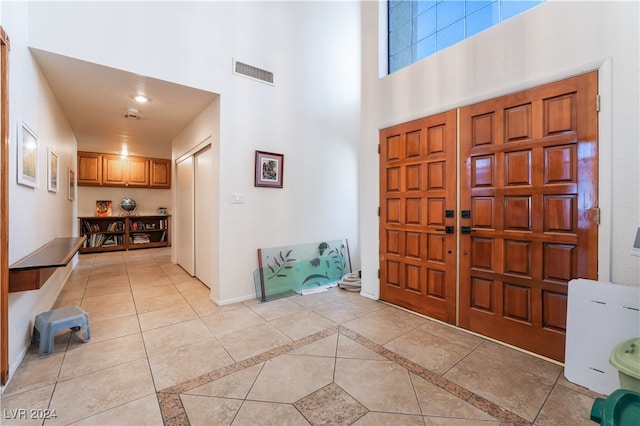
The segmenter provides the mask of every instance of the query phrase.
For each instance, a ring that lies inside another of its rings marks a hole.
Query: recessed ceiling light
[[[138,95],[133,95],[132,98],[136,101],[140,103],[146,103],[151,101],[152,100],[148,97],[142,94],[136,94]]]

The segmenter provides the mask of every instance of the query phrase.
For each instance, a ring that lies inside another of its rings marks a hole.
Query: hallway
[[[596,394],[565,380],[562,367],[425,318],[337,288],[321,293],[261,303],[255,300],[219,307],[209,300],[209,289],[170,262],[170,248],[82,255],[55,307],[78,305],[89,313],[92,338],[84,344],[78,335],[63,331],[56,338],[53,355],[39,356],[34,343],[2,396],[2,425],[20,424],[137,425],[255,425],[262,424],[329,425],[372,425],[391,424],[432,425],[526,424],[547,425],[589,424],[589,412]]]

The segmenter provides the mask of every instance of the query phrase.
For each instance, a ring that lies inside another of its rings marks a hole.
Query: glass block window
[[[404,0],[389,0],[388,5],[388,68],[391,73],[450,46],[546,1],[546,0],[435,0],[428,1]]]

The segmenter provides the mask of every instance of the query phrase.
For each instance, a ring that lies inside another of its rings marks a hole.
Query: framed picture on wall
[[[53,192],[58,192],[58,155],[53,149],[49,147],[48,149],[47,162],[47,187],[48,191]]]
[[[260,151],[255,151],[255,181],[254,185],[257,187],[268,187],[283,188],[283,169],[284,155],[275,153]]]
[[[68,168],[68,199],[72,201],[74,200],[75,196],[75,175],[74,171],[70,168]]]
[[[35,133],[31,130],[27,124],[23,122],[19,122],[18,127],[17,160],[17,183],[34,188],[38,188],[38,171],[39,157],[38,153],[39,149],[38,139]]]

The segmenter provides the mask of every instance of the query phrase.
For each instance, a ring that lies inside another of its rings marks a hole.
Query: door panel
[[[461,210],[470,210],[469,217],[461,219],[461,225],[471,228],[460,238],[460,326],[560,361],[564,358],[568,280],[579,277],[597,279],[597,116],[595,105],[597,90],[597,72],[587,74],[460,109]]]
[[[102,185],[102,155],[93,153],[78,152],[78,176],[77,174],[78,185]]]
[[[156,188],[171,189],[171,161],[162,159],[150,159],[150,171],[149,186],[152,188]]]
[[[195,273],[195,259],[194,254],[195,250],[194,233],[194,169],[193,156],[191,156],[177,163],[176,184],[177,217],[176,236],[175,240],[177,247],[176,251],[177,255],[177,263],[188,273],[193,277]]]
[[[195,276],[208,287],[212,289],[213,281],[212,258],[212,242],[214,241],[212,212],[215,210],[214,199],[210,195],[212,183],[214,179],[213,174],[213,151],[210,145],[193,155],[195,177],[194,180],[195,191],[194,202],[194,225],[195,233],[194,237],[195,251],[194,255],[195,261]]]
[[[126,163],[121,156],[113,155],[103,155],[103,164],[102,168],[103,172],[102,184],[105,186],[113,185],[118,186],[124,186],[126,182]]]
[[[130,187],[149,187],[149,160],[145,158],[129,157],[128,161],[126,185]]]
[[[456,193],[456,111],[445,113],[386,129],[380,131],[381,190],[380,227],[380,274],[382,299],[450,323],[455,323],[456,272],[456,238],[454,233]],[[445,231],[450,226],[450,234]]]

